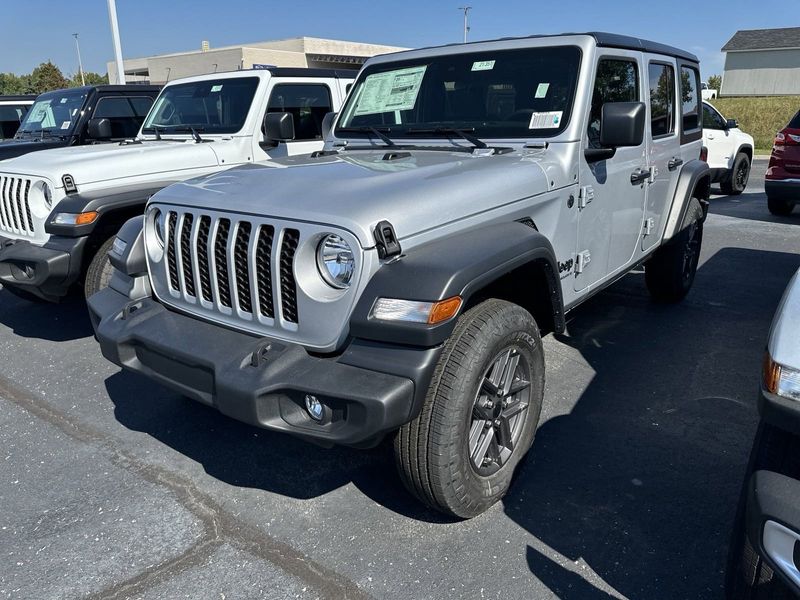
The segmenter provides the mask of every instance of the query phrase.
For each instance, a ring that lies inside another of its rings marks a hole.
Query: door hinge
[[[576,260],[575,271],[576,274],[582,273],[587,265],[591,262],[591,256],[590,251],[586,250],[577,254]]]
[[[594,191],[592,186],[586,186],[581,188],[579,192],[578,203],[578,208],[581,209],[585,208],[589,203],[591,203],[594,197]]]
[[[643,231],[644,236],[651,235],[655,227],[655,223],[653,218],[649,218],[644,222]]]

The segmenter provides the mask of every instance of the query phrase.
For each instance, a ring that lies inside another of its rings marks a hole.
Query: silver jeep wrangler
[[[565,313],[643,263],[648,287],[656,301],[679,302],[691,288],[698,262],[710,175],[701,155],[701,93],[697,57],[676,48],[620,35],[593,33],[507,39],[410,51],[371,59],[366,63],[339,114],[325,117],[326,148],[313,154],[246,166],[169,186],[151,198],[144,215],[125,224],[109,255],[116,269],[109,287],[90,298],[90,311],[103,354],[116,364],[151,377],[238,420],[322,443],[367,447],[392,434],[398,466],[407,488],[430,507],[464,518],[480,514],[506,494],[515,469],[532,444],[542,408],[545,372],[541,335],[565,330]],[[291,114],[281,128],[291,137]]]

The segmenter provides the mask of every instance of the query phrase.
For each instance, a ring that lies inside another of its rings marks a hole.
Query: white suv
[[[707,162],[711,170],[713,183],[719,183],[724,194],[731,195],[740,195],[744,190],[748,182],[753,154],[754,142],[752,136],[740,130],[736,120],[726,118],[708,102],[703,102],[703,139],[704,145],[707,149]]]

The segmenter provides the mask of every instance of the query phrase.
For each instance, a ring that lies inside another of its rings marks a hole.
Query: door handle
[[[673,171],[683,164],[685,162],[680,158],[674,157],[673,156],[668,163],[668,170]]]
[[[630,180],[632,185],[639,185],[647,181],[650,177],[650,170],[648,169],[637,168],[634,172],[631,173]]]

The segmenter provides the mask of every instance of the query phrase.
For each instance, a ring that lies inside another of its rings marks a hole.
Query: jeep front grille
[[[300,237],[298,229],[286,228],[277,231],[273,225],[249,220],[241,217],[230,218],[186,211],[167,210],[166,215],[166,234],[165,247],[166,276],[171,296],[183,299],[182,304],[199,306],[208,311],[259,321],[279,319],[294,325],[299,324],[297,289],[294,273],[294,260]],[[272,265],[274,252],[278,252],[280,298],[275,297]]]
[[[34,224],[29,201],[32,181],[26,178],[7,176],[0,176],[0,230],[19,235],[34,236]]]

